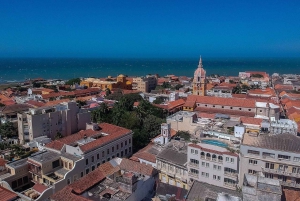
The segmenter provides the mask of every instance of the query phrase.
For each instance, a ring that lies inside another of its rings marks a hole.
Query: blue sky
[[[194,58],[200,55],[207,57],[300,57],[300,1],[242,1],[184,0],[180,1],[174,0],[163,1],[159,0],[144,1],[140,0],[99,0],[95,1],[89,0],[73,1],[61,0],[40,0],[34,1],[0,0],[0,57],[101,57],[124,58]]]

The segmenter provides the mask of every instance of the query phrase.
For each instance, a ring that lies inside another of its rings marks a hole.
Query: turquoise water
[[[199,58],[189,59],[116,59],[84,58],[0,58],[0,82],[21,81],[31,78],[36,78],[41,77],[47,79],[68,79],[76,77],[107,77],[108,75],[115,76],[119,74],[123,74],[131,76],[139,76],[149,74],[157,74],[162,75],[173,74],[178,75],[193,76],[194,71],[197,67]],[[216,74],[228,76],[229,75],[238,76],[238,71],[265,71],[271,74],[275,72],[282,74],[287,73],[300,74],[300,58],[208,58],[202,57],[204,67],[207,71],[207,75]]]
[[[225,148],[229,146],[227,144],[217,140],[203,140],[200,142],[207,144],[216,145],[214,146],[224,147]]]

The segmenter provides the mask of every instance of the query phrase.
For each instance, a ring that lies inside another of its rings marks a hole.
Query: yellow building
[[[198,68],[195,70],[193,84],[193,94],[196,95],[205,96],[206,88],[206,72],[203,68],[202,62],[202,58],[200,56],[199,65],[198,63]]]
[[[132,83],[125,78],[127,77],[121,74],[115,79],[113,79],[109,76],[106,80],[102,80],[94,78],[88,78],[80,82],[80,85],[83,86],[87,86],[88,88],[92,87],[95,88],[99,88],[103,90],[109,89],[111,90],[115,88],[125,89],[130,90],[132,89]]]

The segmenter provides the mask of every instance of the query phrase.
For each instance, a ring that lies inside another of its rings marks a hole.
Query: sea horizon
[[[116,76],[120,74],[124,74],[130,76],[141,76],[149,74],[158,74],[162,76],[169,74],[174,74],[178,76],[193,76],[194,71],[198,66],[199,58],[120,58],[74,57],[20,57],[16,58],[8,57],[4,57],[0,59],[0,67],[1,71],[0,78],[0,83],[15,82],[21,82],[27,79],[43,78],[46,79],[61,79],[65,80],[77,77],[99,77]],[[300,58],[294,57],[202,57],[204,68],[208,75],[215,74],[227,76],[238,76],[238,72],[249,71],[263,71],[271,74],[275,73],[286,74],[300,74]]]

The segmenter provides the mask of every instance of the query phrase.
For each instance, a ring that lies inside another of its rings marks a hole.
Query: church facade
[[[194,73],[193,86],[193,95],[196,95],[205,96],[206,90],[206,72],[203,68],[202,62],[202,58],[200,57],[199,63],[197,68]]]

